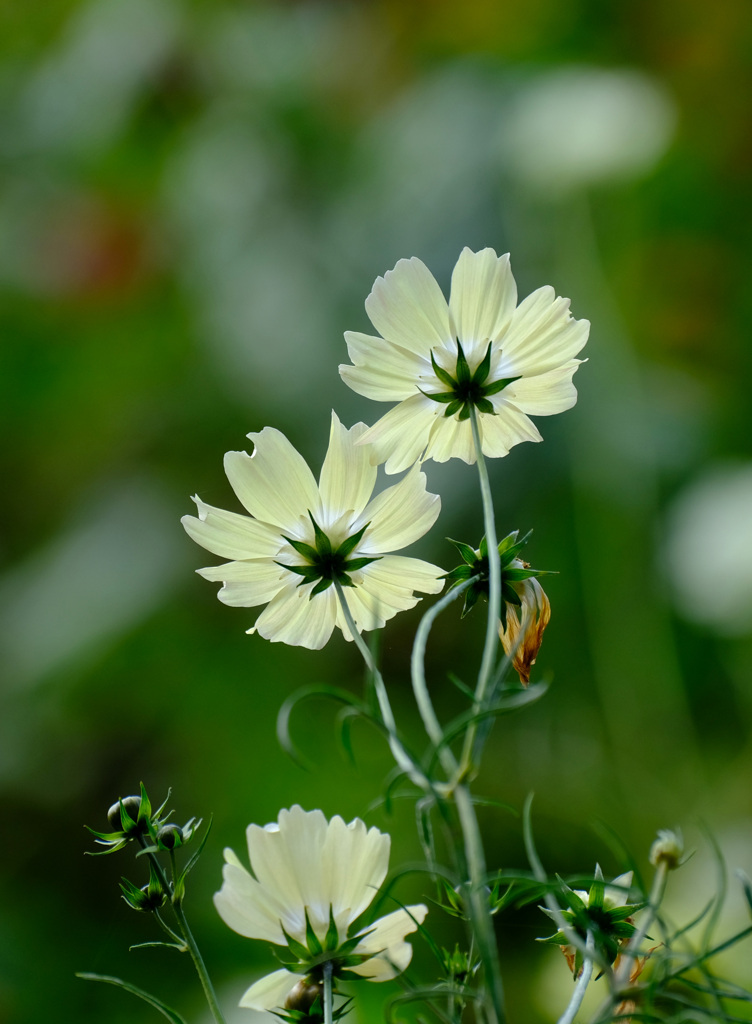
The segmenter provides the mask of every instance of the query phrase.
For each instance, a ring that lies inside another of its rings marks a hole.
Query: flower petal
[[[386,877],[390,850],[390,837],[375,828],[368,829],[363,821],[358,818],[347,825],[340,816],[334,816],[329,823],[320,864],[320,884],[326,907],[326,925],[328,925],[328,906],[331,905],[341,941],[346,934],[349,925],[369,906]]]
[[[236,495],[247,510],[257,519],[279,526],[282,533],[292,533],[300,528],[302,518],[307,518],[308,509],[316,516],[320,515],[320,496],[315,480],[304,459],[281,432],[267,426],[260,432],[247,435],[256,445],[251,457],[245,452],[228,452],[225,456],[225,471]]]
[[[446,571],[440,567],[423,560],[406,556],[394,555],[387,555],[363,569],[364,578],[363,589],[367,589],[374,594],[378,594],[379,587],[392,588],[397,592],[401,590],[435,594],[442,590],[445,582],[440,578]]]
[[[263,887],[242,865],[233,851],[228,849],[225,854],[226,863],[223,870],[223,885],[213,898],[218,912],[226,924],[237,933],[250,938],[261,939],[282,945],[287,944],[279,922],[287,917],[284,906],[274,891]]]
[[[283,969],[281,969],[263,977],[256,982],[244,993],[239,1003],[240,1007],[263,1011],[271,1011],[283,1007],[287,997],[300,979],[300,976]]]
[[[400,260],[393,269],[377,279],[365,304],[367,313],[376,330],[386,339],[414,353],[427,355],[434,346],[448,343],[452,337],[447,303],[435,279],[423,262],[414,257]]]
[[[453,271],[449,306],[458,335],[469,363],[474,366],[483,358],[488,342],[497,338],[509,321],[515,309],[517,300],[517,288],[510,268],[509,253],[498,258],[494,249],[488,248],[476,253],[465,247]]]
[[[457,416],[447,417],[442,415],[437,418],[432,427],[425,457],[441,463],[456,457],[471,465],[475,463],[476,459],[470,419],[460,421]]]
[[[218,593],[218,599],[229,606],[238,607],[251,607],[269,602],[285,584],[285,572],[272,561],[236,561],[217,566],[197,570],[198,574],[209,581],[222,582],[223,586]]]
[[[405,349],[381,338],[354,332],[344,332],[349,355],[354,365],[341,364],[339,368],[340,375],[347,385],[360,394],[377,401],[400,401],[414,395],[419,378],[431,370],[430,359]]]
[[[542,374],[572,359],[586,343],[590,325],[586,320],[575,320],[570,316],[570,299],[556,297],[553,287],[545,286],[530,294],[517,308],[500,340],[503,356],[499,376],[537,375]]]
[[[371,523],[358,547],[358,553],[374,553],[399,550],[420,538],[433,526],[440,512],[441,502],[439,496],[426,491],[426,477],[415,464],[402,480],[383,491],[370,502],[352,526],[354,532],[366,523]]]
[[[332,412],[329,447],[322,467],[320,479],[323,519],[319,524],[325,530],[346,512],[352,512],[356,517],[360,514],[371,496],[377,478],[377,469],[371,462],[368,447],[355,445],[367,427],[361,422],[348,430],[340,422],[336,414]],[[346,538],[331,538],[335,543]]]
[[[533,422],[513,405],[498,396],[493,396],[492,401],[496,410],[496,415],[482,415],[480,419],[481,441],[483,455],[493,458],[505,456],[514,445],[524,441],[541,442],[542,437]]]
[[[278,550],[281,543],[279,532],[267,523],[252,519],[247,516],[212,507],[194,496],[193,500],[197,506],[200,517],[186,516],[182,517],[181,522],[189,536],[197,543],[213,553],[226,558],[239,559],[268,557]]]
[[[368,930],[370,931],[355,948],[354,952],[376,954],[360,965],[350,968],[355,973],[374,981],[388,981],[407,968],[412,956],[412,946],[405,941],[405,936],[416,931],[425,918],[428,912],[427,908],[421,904],[398,910],[376,921]]]
[[[291,580],[271,601],[259,616],[252,631],[273,642],[283,642],[289,645],[300,646],[315,650],[321,649],[330,638],[336,619],[336,596],[332,587],[309,600],[310,586],[298,587],[297,582]]]
[[[435,418],[435,404],[421,394],[417,394],[393,407],[360,437],[360,444],[371,444],[371,457],[376,464],[386,462],[385,471],[389,474],[400,472],[412,466],[421,456],[428,441],[428,437]]]
[[[280,812],[277,826],[260,827],[251,824],[246,831],[251,866],[260,884],[286,907],[289,924],[285,926],[289,933],[300,941],[305,943],[305,922],[304,909],[308,908],[311,922],[321,938],[325,934],[329,918],[329,893],[323,893],[321,883],[322,855],[327,833],[327,821],[320,810],[305,812],[299,805]]]
[[[572,377],[582,360],[573,359],[543,374],[522,377],[504,389],[504,397],[527,415],[553,415],[567,410],[576,404],[577,391],[572,382]]]

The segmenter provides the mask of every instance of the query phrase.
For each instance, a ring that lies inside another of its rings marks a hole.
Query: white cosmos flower
[[[387,873],[391,837],[357,819],[347,824],[337,815],[328,822],[320,810],[305,812],[298,805],[280,812],[277,822],[263,827],[251,824],[246,831],[252,875],[230,849],[226,849],[222,889],[213,897],[219,914],[228,926],[243,936],[287,946],[289,941],[311,948],[310,929],[325,952],[313,956],[310,971],[305,968],[306,960],[301,957],[299,974],[282,968],[257,981],[242,997],[240,1006],[261,1010],[280,1008],[303,976],[318,983],[324,959],[332,962],[334,978],[352,975],[375,981],[387,981],[406,969],[413,953],[404,936],[415,931],[428,912],[423,904],[395,911],[350,934],[351,927],[371,903]]]
[[[557,297],[550,285],[538,289],[517,305],[517,291],[507,255],[499,257],[490,247],[476,253],[465,247],[453,271],[449,304],[428,268],[417,258],[400,260],[392,271],[377,279],[366,301],[366,311],[381,337],[346,331],[345,336],[352,365],[340,365],[341,378],[355,391],[373,400],[400,403],[363,434],[362,443],[372,444],[379,463],[386,462],[387,473],[401,472],[422,457],[441,462],[456,457],[473,464],[475,457],[469,413],[471,404],[478,414],[483,454],[488,457],[504,457],[515,443],[543,439],[529,416],[553,415],[574,406],[577,395],[571,379],[581,361],[575,358],[587,340],[590,322],[571,318],[568,299]]]
[[[213,508],[194,496],[199,515],[183,517],[182,522],[190,537],[206,549],[233,561],[197,571],[206,579],[224,583],[217,596],[227,605],[249,607],[266,604],[250,633],[257,632],[267,639],[318,650],[327,643],[336,625],[351,640],[332,582],[337,579],[343,587],[352,616],[359,631],[379,628],[398,612],[414,607],[418,600],[413,591],[436,594],[443,588],[442,569],[419,559],[388,554],[417,540],[433,525],[440,511],[440,497],[426,491],[426,477],[416,467],[396,484],[372,498],[377,472],[366,447],[356,444],[366,431],[365,423],[346,429],[332,412],[330,440],[318,484],[304,460],[283,434],[270,426],[248,436],[256,445],[252,455],[234,451],[225,455],[225,470],[233,490],[251,517]]]

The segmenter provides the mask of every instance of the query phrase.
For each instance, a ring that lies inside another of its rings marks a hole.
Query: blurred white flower
[[[752,632],[752,464],[715,466],[695,480],[678,496],[669,512],[666,528],[665,565],[677,605],[686,617],[714,629],[723,635],[744,635]]]
[[[330,440],[318,485],[305,461],[282,433],[270,426],[248,436],[256,445],[253,454],[230,452],[225,455],[225,471],[236,494],[251,518],[211,507],[194,496],[200,517],[184,516],[182,522],[190,537],[208,550],[234,561],[197,571],[207,580],[224,582],[218,596],[226,605],[248,607],[267,604],[251,630],[270,640],[315,649],[325,646],[336,624],[347,640],[351,639],[333,584],[335,580],[344,587],[351,614],[359,631],[379,628],[398,612],[413,607],[419,599],[412,592],[437,593],[443,588],[442,569],[422,560],[388,554],[418,540],[434,523],[440,511],[440,497],[426,491],[426,477],[416,467],[396,484],[371,499],[377,473],[367,447],[356,444],[367,428],[361,423],[347,430],[332,412]]]
[[[634,177],[651,169],[667,149],[674,131],[676,111],[670,96],[658,81],[637,70],[569,67],[541,75],[522,91],[511,108],[503,137],[503,155],[523,182],[548,195],[556,195],[597,182]]]
[[[226,849],[222,888],[215,896],[215,906],[226,924],[241,935],[289,947],[296,959],[297,972],[280,969],[254,983],[243,996],[239,1005],[260,1011],[284,1007],[294,988],[299,993],[301,979],[314,986],[320,983],[324,961],[332,962],[334,978],[389,980],[408,967],[413,949],[404,939],[423,922],[428,909],[422,904],[395,911],[352,933],[352,926],[371,903],[387,873],[391,837],[372,827],[369,831],[359,818],[347,824],[337,815],[328,822],[320,810],[305,812],[298,805],[280,812],[277,822],[263,828],[252,824],[246,831],[252,875],[241,863],[232,850]]]
[[[351,332],[345,334],[352,365],[340,365],[341,378],[355,391],[374,400],[400,403],[363,434],[360,442],[371,444],[378,462],[386,462],[386,473],[401,472],[422,457],[441,462],[456,457],[473,464],[475,455],[469,416],[471,405],[477,412],[484,456],[501,457],[520,441],[541,441],[541,436],[528,415],[551,415],[573,407],[577,394],[571,379],[581,360],[574,358],[586,342],[590,323],[571,318],[568,299],[558,297],[550,286],[541,287],[517,306],[517,291],[507,254],[499,258],[490,247],[476,253],[465,247],[453,271],[449,304],[427,267],[417,258],[399,261],[393,270],[377,279],[365,305],[369,316],[380,337]]]

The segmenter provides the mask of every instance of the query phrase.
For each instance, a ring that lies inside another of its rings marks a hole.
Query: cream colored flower
[[[388,554],[417,540],[433,525],[440,511],[440,497],[426,491],[426,476],[415,467],[401,481],[372,498],[377,472],[366,447],[357,444],[367,430],[362,422],[347,430],[332,412],[330,440],[318,484],[304,460],[283,434],[270,426],[248,436],[256,445],[253,454],[230,452],[225,456],[225,471],[236,494],[250,517],[211,507],[195,496],[199,517],[184,516],[182,522],[189,535],[206,550],[233,560],[219,566],[197,570],[205,579],[224,583],[217,596],[227,605],[248,607],[267,604],[250,631],[271,640],[314,649],[324,647],[336,625],[351,640],[333,584],[336,579],[343,587],[358,630],[378,629],[398,612],[412,607],[419,601],[413,592],[438,593],[443,585],[441,568],[418,559]]]
[[[413,951],[405,936],[415,931],[428,912],[423,904],[397,910],[360,929],[352,926],[371,903],[387,873],[391,837],[357,819],[347,824],[337,815],[328,822],[320,810],[305,812],[298,805],[280,812],[277,822],[263,828],[252,824],[246,829],[252,875],[231,850],[225,850],[224,884],[214,899],[218,912],[227,925],[241,935],[287,947],[296,958],[295,971],[280,969],[257,981],[244,994],[239,1005],[259,1010],[281,1008],[303,976],[315,984],[320,981],[324,961],[332,962],[334,978],[388,981],[407,968]]]
[[[423,457],[440,462],[456,457],[473,464],[475,456],[469,415],[471,405],[478,415],[484,456],[504,457],[512,446],[523,441],[541,441],[541,436],[529,416],[552,415],[573,407],[577,396],[571,379],[581,360],[574,358],[586,342],[590,323],[571,318],[568,299],[557,297],[550,285],[537,289],[517,306],[517,291],[507,255],[499,257],[490,247],[476,253],[465,247],[453,271],[449,304],[427,267],[417,258],[400,260],[392,271],[377,279],[366,301],[366,311],[381,337],[349,332],[345,335],[352,364],[339,366],[342,379],[355,391],[373,400],[399,403],[364,433],[360,443],[371,443],[378,463],[386,462],[387,473],[401,472]]]

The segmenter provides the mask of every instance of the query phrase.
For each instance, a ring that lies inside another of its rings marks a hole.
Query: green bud
[[[169,824],[161,827],[157,833],[156,838],[158,848],[164,850],[172,850],[182,845],[184,841],[183,831],[180,827],[174,824]]]
[[[299,1011],[307,1013],[312,1009],[316,1000],[322,998],[322,994],[323,988],[321,984],[315,982],[308,977],[303,977],[296,984],[288,995],[285,1001],[285,1009]]]
[[[122,830],[128,833],[135,833],[141,830],[131,827],[127,828],[122,816],[123,809],[135,824],[137,821],[141,804],[141,797],[132,795],[121,799],[110,807],[107,814],[108,820],[112,827],[117,830]]]
[[[652,844],[649,857],[651,865],[657,867],[663,863],[669,871],[676,869],[679,865],[684,852],[683,838],[680,831],[675,832],[670,830],[659,830],[657,839]]]

